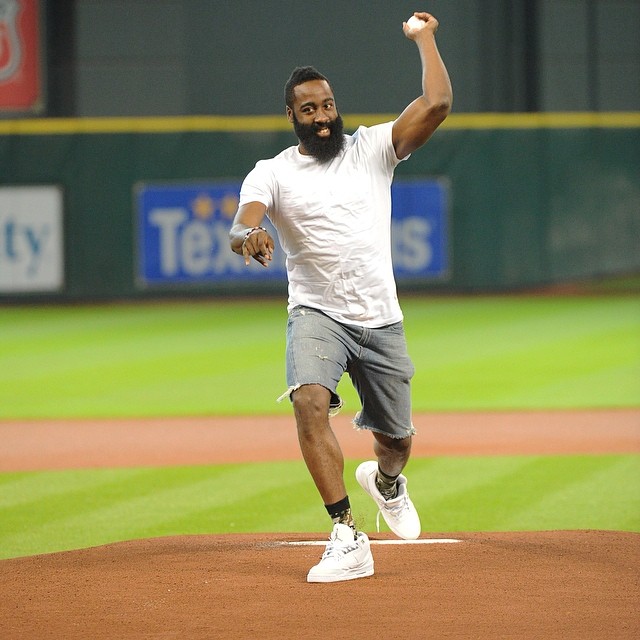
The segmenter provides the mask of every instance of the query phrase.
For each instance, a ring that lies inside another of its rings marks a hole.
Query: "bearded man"
[[[334,526],[323,556],[307,575],[308,582],[334,582],[370,576],[375,571],[368,536],[355,525],[344,480],[344,459],[329,419],[343,405],[335,389],[346,371],[359,395],[361,409],[354,418],[355,427],[372,432],[376,459],[362,463],[356,471],[357,481],[375,502],[393,533],[406,540],[420,536],[420,519],[407,491],[407,478],[401,474],[409,458],[414,431],[411,419],[410,382],[414,369],[406,347],[402,312],[398,302],[391,257],[391,185],[395,167],[428,140],[451,110],[452,88],[434,39],[439,22],[429,13],[418,12],[403,27],[404,35],[417,44],[422,64],[422,95],[409,104],[395,121],[359,129],[352,135],[345,135],[333,91],[327,78],[312,67],[297,67],[285,85],[286,114],[299,142],[269,160],[259,161],[243,182],[238,209],[230,233],[231,248],[249,263],[252,258],[267,267],[273,256],[274,240],[261,225],[266,214],[275,228],[286,260],[289,285],[286,354],[287,397],[292,401],[302,455]]]

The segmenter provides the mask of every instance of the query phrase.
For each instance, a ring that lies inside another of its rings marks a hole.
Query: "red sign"
[[[0,0],[0,109],[14,111],[35,109],[41,106],[40,49],[38,10],[38,0]]]

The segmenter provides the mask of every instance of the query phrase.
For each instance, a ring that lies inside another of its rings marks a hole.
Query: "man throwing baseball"
[[[308,582],[335,582],[373,575],[374,565],[367,535],[356,529],[345,485],[343,455],[328,418],[343,405],[335,390],[344,372],[348,373],[362,404],[353,421],[357,428],[371,431],[376,460],[362,463],[356,471],[357,481],[376,503],[392,532],[406,540],[420,536],[420,519],[409,496],[403,470],[409,458],[414,431],[411,420],[410,382],[414,369],[408,354],[392,268],[390,233],[391,222],[391,185],[395,167],[428,140],[452,109],[452,88],[434,39],[439,22],[429,13],[417,12],[403,26],[404,35],[417,45],[422,64],[422,95],[409,104],[395,121],[359,129],[352,135],[344,135],[342,121],[329,80],[312,67],[297,67],[285,85],[286,115],[300,141],[273,158],[258,162],[242,184],[239,206],[230,234],[231,250],[268,267],[274,251],[274,239],[260,226],[266,214],[273,224],[286,257],[289,285],[286,354],[287,397],[291,398],[302,455],[334,526],[321,561],[309,570]]]

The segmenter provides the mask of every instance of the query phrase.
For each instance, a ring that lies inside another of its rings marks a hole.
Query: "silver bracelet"
[[[259,226],[249,228],[246,232],[243,239],[243,245],[245,244],[250,235],[256,231],[262,231],[267,232],[266,228]]]

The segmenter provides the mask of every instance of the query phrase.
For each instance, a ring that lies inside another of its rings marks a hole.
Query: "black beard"
[[[293,115],[293,125],[295,133],[304,149],[321,163],[326,163],[337,157],[344,147],[345,142],[343,134],[343,121],[339,113],[335,120],[323,125],[311,124],[308,125],[300,123]],[[317,135],[317,131],[325,127],[329,128],[330,135],[326,137],[321,137]]]

